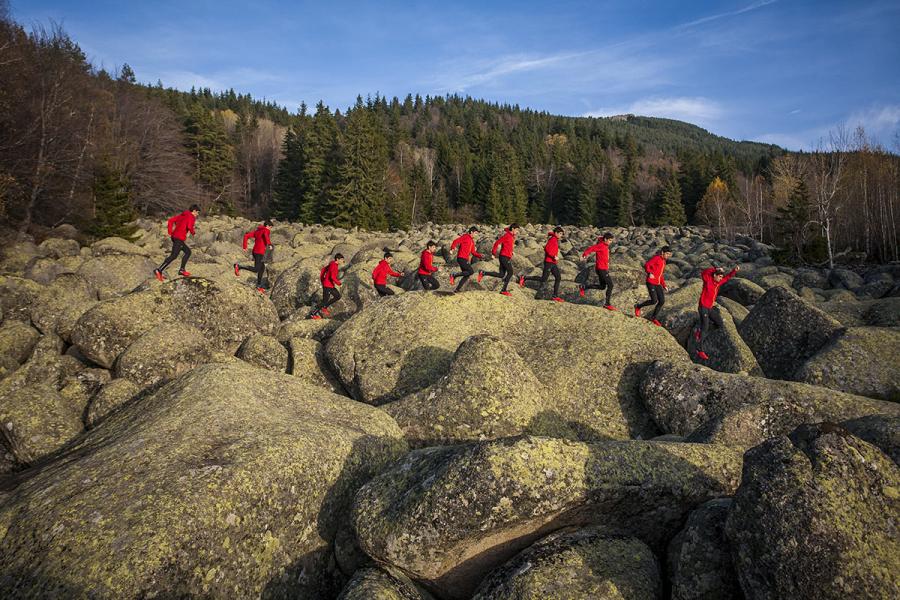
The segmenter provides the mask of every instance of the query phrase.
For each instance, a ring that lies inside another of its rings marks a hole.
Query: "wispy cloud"
[[[900,127],[900,104],[892,104],[872,107],[866,109],[853,112],[847,119],[847,126],[854,128],[861,125],[869,134],[879,137],[889,137],[895,133]]]
[[[712,125],[720,121],[726,114],[725,109],[716,101],[703,97],[656,97],[640,99],[626,106],[603,108],[587,112],[583,115],[596,117],[629,114],[667,118],[685,121],[706,126]]]
[[[779,0],[759,0],[742,8],[732,11],[711,15],[678,25],[675,29],[686,29],[710,22],[729,17],[737,16],[743,14],[759,9],[777,2]]]
[[[884,104],[854,111],[845,119],[839,122],[828,122],[795,132],[786,132],[766,133],[752,138],[757,141],[776,144],[791,150],[812,150],[828,139],[829,135],[840,127],[844,127],[852,131],[859,127],[863,127],[868,137],[877,143],[889,145],[900,130],[900,104]]]

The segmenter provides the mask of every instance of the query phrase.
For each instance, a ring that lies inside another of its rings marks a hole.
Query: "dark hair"
[[[266,219],[263,224],[267,227],[271,227],[272,225],[272,221],[268,219]]]
[[[468,230],[469,233],[479,232],[480,231],[477,226],[472,225]]]
[[[508,228],[509,230],[518,229],[520,228],[519,224],[517,223],[511,223]]]
[[[436,247],[439,245],[433,240],[429,240],[426,245],[426,249],[428,247]]]
[[[558,226],[553,229],[554,233],[564,233],[564,229],[561,227]]]
[[[344,259],[344,256],[340,253],[338,253],[334,255],[334,260],[339,260]]]
[[[715,275],[716,274],[724,275],[725,271],[724,267],[718,266],[714,266],[715,271]]]
[[[383,258],[387,258],[392,257],[392,254],[390,250],[386,247],[382,249],[384,253]]]
[[[198,212],[201,210],[199,205],[197,204],[192,204],[189,209],[191,212],[198,211]]]
[[[660,252],[661,254],[666,253],[670,253],[671,251],[671,247],[667,245],[662,247],[661,246]]]
[[[613,239],[614,239],[615,236],[610,232],[605,232],[602,237],[606,240]]]

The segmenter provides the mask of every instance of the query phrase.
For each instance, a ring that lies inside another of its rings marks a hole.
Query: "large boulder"
[[[328,262],[327,260],[303,259],[280,274],[275,281],[270,290],[270,297],[281,319],[286,318],[302,306],[311,304],[315,295],[321,291],[320,270]]]
[[[894,599],[900,586],[900,494],[900,468],[877,448],[851,435],[839,427],[827,424],[801,426],[788,437],[776,437],[749,451],[745,457],[743,477],[727,521],[726,532],[731,543],[742,588],[747,600],[791,598],[843,599],[847,598]]]
[[[31,321],[31,312],[35,302],[45,287],[31,280],[18,277],[0,275],[0,309],[4,321],[10,320]]]
[[[699,316],[698,305],[703,283],[695,280],[686,283],[668,294],[664,306],[660,311],[659,318],[663,325],[678,341],[682,346],[686,346],[688,338],[697,324]]]
[[[323,345],[314,339],[297,337],[289,340],[288,345],[290,353],[290,373],[295,376],[311,384],[323,387],[336,393],[345,394],[341,383],[332,372],[327,362]]]
[[[723,498],[709,501],[691,512],[684,527],[669,543],[667,554],[669,581],[671,588],[671,600],[743,600],[730,554],[730,549],[724,531],[731,500]]]
[[[253,334],[244,341],[238,350],[237,356],[248,363],[280,373],[286,372],[288,368],[289,357],[287,348],[274,337],[261,334]]]
[[[337,600],[432,600],[432,596],[418,586],[407,577],[397,570],[386,567],[368,567],[357,570]]]
[[[543,385],[510,345],[493,336],[479,335],[466,339],[457,349],[449,372],[436,383],[407,397],[381,406],[399,423],[412,447],[429,446],[500,438],[526,433],[559,437],[577,437],[553,410],[555,405],[553,393]]]
[[[28,324],[20,321],[11,320],[3,323],[0,329],[0,380],[15,370],[29,358],[40,338],[40,333]]]
[[[153,271],[157,266],[155,262],[144,256],[129,254],[106,254],[88,259],[79,266],[77,273],[87,280],[97,292],[101,301],[133,290],[144,282],[153,277]]]
[[[662,587],[657,559],[649,547],[638,539],[627,537],[613,537],[601,529],[588,528],[577,531],[554,533],[536,543],[493,572],[481,584],[471,600],[542,600],[564,596],[571,600],[659,600]]]
[[[765,293],[741,324],[739,332],[754,354],[766,376],[775,379],[789,379],[800,366],[820,349],[836,333],[843,327],[839,322],[784,288],[774,287]]]
[[[877,327],[857,327],[839,332],[823,347],[794,373],[792,379],[850,393],[900,402],[900,327],[889,328]]]
[[[119,237],[108,237],[91,244],[91,252],[94,257],[113,255],[128,255],[150,257],[151,253],[146,249],[124,239]]]
[[[96,426],[111,413],[139,394],[142,390],[137,385],[128,379],[118,378],[106,383],[90,400],[85,416],[85,424],[89,429]]]
[[[97,303],[97,293],[87,280],[76,274],[63,274],[58,277],[49,285],[44,288],[36,299],[31,311],[32,322],[44,334],[53,333],[57,334],[65,340],[70,341],[77,321],[86,312]]]
[[[60,259],[66,257],[78,256],[80,253],[80,244],[74,239],[67,239],[56,237],[51,237],[46,239],[38,246],[39,250],[42,255],[52,259]]]
[[[900,405],[835,391],[807,384],[770,380],[765,378],[718,372],[702,366],[658,361],[648,369],[640,387],[641,396],[661,431],[687,436],[702,428],[704,437],[694,441],[717,441],[730,445],[750,447],[771,436],[785,434],[801,423],[824,420],[840,421],[872,414],[900,414]]]
[[[552,401],[559,416],[576,427],[584,439],[650,437],[656,433],[640,402],[636,387],[647,365],[655,359],[686,360],[686,353],[669,334],[645,321],[587,306],[532,301],[483,292],[469,292],[455,295],[407,294],[382,300],[344,323],[327,342],[327,356],[347,389],[358,400],[381,405],[416,392],[432,384],[449,371],[456,350],[462,341],[475,334],[490,334],[506,342],[541,381],[553,392]]]
[[[764,288],[750,280],[742,277],[734,277],[721,286],[720,294],[725,297],[733,300],[746,307],[754,305],[766,292]]]
[[[823,302],[817,303],[816,307],[832,316],[847,327],[869,326],[890,327],[900,326],[900,297],[892,297],[878,300],[860,300]]]
[[[199,365],[209,361],[211,352],[210,344],[199,330],[193,326],[177,322],[166,322],[155,327],[130,344],[117,360],[115,369],[117,377],[128,379],[142,388],[150,387],[177,377]]]
[[[735,323],[730,313],[715,306],[713,310],[719,311],[723,324],[722,328],[715,327],[711,322],[703,342],[704,350],[710,358],[706,360],[700,359],[697,354],[699,347],[699,342],[694,334],[687,337],[687,349],[693,361],[719,371],[731,373],[741,373],[753,375],[762,375],[762,371],[753,353],[740,336]]]
[[[842,268],[833,268],[828,274],[828,282],[835,288],[840,288],[848,290],[852,290],[863,285],[864,281],[863,277],[851,270]]]
[[[394,565],[448,599],[467,598],[485,575],[542,536],[563,527],[595,525],[607,533],[628,534],[659,550],[673,536],[690,510],[704,501],[731,494],[738,484],[741,453],[722,446],[638,441],[605,442],[589,444],[549,438],[521,437],[459,446],[439,447],[413,451],[391,469],[367,484],[357,495],[353,515],[360,548],[380,562]]]
[[[346,518],[355,489],[406,450],[400,430],[385,413],[291,378],[239,362],[199,367],[140,402],[128,404],[82,438],[65,455],[19,485],[0,507],[0,523],[5,539],[0,549],[0,595],[7,597],[41,597],[87,593],[110,598],[187,597],[232,598],[238,597],[305,598],[334,597],[338,586],[329,573],[329,548],[337,526]]]
[[[900,416],[880,415],[872,415],[841,422],[840,425],[855,436],[879,448],[896,463],[900,464]]]
[[[3,446],[20,464],[30,464],[59,449],[83,430],[81,408],[62,396],[53,386],[42,383],[33,383],[22,387],[13,393],[0,396],[0,420]]]
[[[275,332],[275,336],[279,342],[286,343],[293,337],[312,339],[322,342],[333,334],[343,322],[332,319],[309,319],[309,309],[298,309],[279,324]]]

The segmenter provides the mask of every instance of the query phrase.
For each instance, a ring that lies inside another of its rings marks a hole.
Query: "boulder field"
[[[134,239],[107,238],[85,245],[72,236],[36,240],[0,230],[0,259],[0,595],[4,598],[207,598],[443,600],[555,599],[744,600],[791,598],[896,598],[900,571],[900,265],[823,269],[776,266],[771,247],[745,237],[725,241],[697,227],[616,228],[610,255],[614,311],[604,310],[604,291],[578,289],[597,277],[580,253],[604,232],[595,228],[568,228],[560,244],[561,303],[550,301],[550,286],[511,284],[505,297],[496,278],[472,279],[455,295],[448,278],[458,267],[446,248],[468,225],[432,225],[388,233],[276,222],[271,231],[275,250],[261,295],[251,272],[234,275],[233,262],[247,262],[239,242],[256,224],[240,219],[200,216],[187,276],[157,281],[152,272],[170,249],[163,220],[140,219]],[[695,333],[701,269],[713,265],[742,267],[722,288],[717,308],[724,324],[706,334],[707,360],[698,359]],[[673,247],[666,274],[670,290],[657,325],[633,315],[632,306],[646,297],[642,264],[664,244]],[[341,298],[327,319],[307,319],[321,295],[319,271],[337,251],[346,257]],[[539,273],[548,226],[524,225],[512,259],[516,276]],[[437,240],[438,292],[423,292],[413,273],[428,239]],[[387,246],[402,277],[388,280],[395,297],[378,298],[370,274]],[[485,225],[475,245],[486,257],[474,270],[498,270],[489,250],[502,228]]]

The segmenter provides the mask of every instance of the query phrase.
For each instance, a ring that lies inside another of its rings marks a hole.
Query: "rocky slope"
[[[136,241],[108,238],[83,247],[67,227],[39,243],[6,235],[0,266],[0,589],[3,597],[387,598],[452,600],[474,598],[674,598],[895,597],[900,581],[900,470],[900,264],[858,271],[795,269],[773,265],[768,246],[746,239],[726,244],[699,228],[619,229],[611,257],[617,312],[604,310],[602,292],[579,296],[578,284],[594,280],[593,265],[579,257],[602,231],[570,228],[561,244],[562,303],[549,302],[550,290],[511,285],[511,297],[500,296],[498,279],[486,278],[453,295],[444,258],[436,258],[441,291],[424,294],[412,274],[427,239],[446,247],[466,226],[431,226],[390,234],[286,224],[273,226],[274,253],[264,294],[257,293],[253,274],[234,275],[232,263],[248,261],[239,241],[255,224],[223,217],[200,218],[192,244],[191,277],[157,282],[151,273],[170,248],[162,221],[141,221]],[[694,336],[700,270],[712,264],[742,266],[739,275],[723,287],[718,306],[725,326],[708,334],[706,362],[698,361]],[[641,264],[663,243],[675,249],[665,275],[671,289],[658,326],[632,316],[631,305],[645,297]],[[342,297],[327,320],[306,319],[319,294],[318,271],[336,251],[347,257]],[[547,227],[528,225],[520,231],[514,262],[517,274],[538,274]],[[369,277],[385,246],[393,250],[401,277],[392,298],[378,299]],[[500,228],[485,226],[477,247],[486,255]],[[496,270],[497,260],[484,260],[475,269]]]

